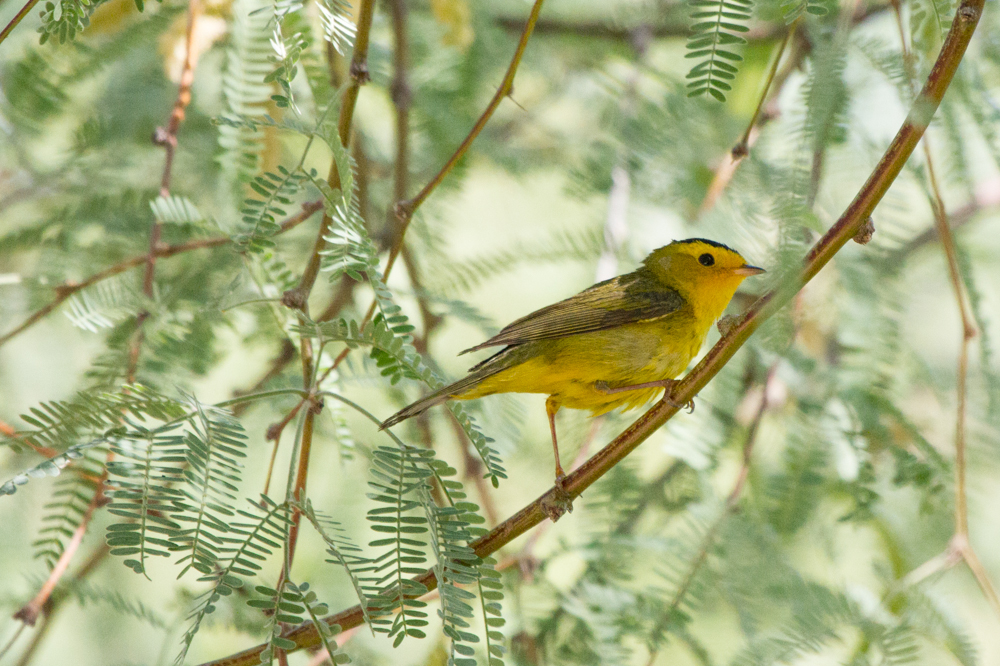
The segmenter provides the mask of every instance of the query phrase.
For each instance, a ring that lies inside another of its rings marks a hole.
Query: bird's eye
[[[703,253],[705,254],[700,255],[698,259],[699,263],[707,267],[714,265],[715,260],[712,254],[708,253]]]

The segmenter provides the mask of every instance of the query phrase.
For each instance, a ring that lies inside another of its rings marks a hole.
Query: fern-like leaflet
[[[504,638],[500,629],[506,623],[502,616],[503,585],[500,574],[496,569],[496,560],[491,557],[486,557],[481,560],[478,570],[478,590],[485,627],[485,644],[489,666],[503,666],[503,658],[505,651],[503,643]]]
[[[424,573],[426,543],[422,537],[428,532],[427,519],[424,515],[414,515],[414,511],[428,502],[429,479],[433,474],[424,461],[433,456],[433,451],[403,445],[399,448],[379,447],[372,452],[369,487],[374,491],[366,495],[381,506],[369,510],[368,517],[373,531],[391,535],[368,543],[373,548],[388,548],[383,554],[371,560],[367,576],[360,579],[369,602],[370,626],[374,631],[387,634],[397,647],[407,636],[423,639],[426,635],[422,628],[427,626],[426,603],[418,599],[428,591],[424,585],[410,578]],[[386,618],[395,611],[394,620]]]
[[[150,557],[168,557],[174,545],[171,539],[180,529],[180,524],[173,519],[177,504],[183,497],[177,486],[182,480],[182,471],[179,465],[185,458],[184,436],[179,432],[184,423],[176,422],[169,426],[152,431],[133,423],[132,429],[113,441],[111,448],[116,457],[106,465],[109,474],[107,494],[112,501],[106,506],[110,513],[126,520],[108,525],[107,540],[112,555],[126,557],[123,563],[137,573],[146,575],[146,560]]]
[[[287,541],[289,527],[291,523],[291,507],[286,503],[278,504],[262,494],[259,505],[251,502],[252,511],[238,509],[235,514],[248,522],[236,521],[229,523],[229,532],[225,546],[220,548],[220,554],[226,558],[224,562],[220,562],[212,572],[202,577],[198,581],[213,583],[213,587],[198,597],[197,606],[187,618],[192,622],[182,638],[182,648],[175,661],[178,665],[182,664],[205,617],[215,611],[218,602],[244,586],[244,579],[256,576],[262,569],[260,562],[277,550]]]
[[[142,297],[132,287],[131,280],[120,277],[108,279],[74,294],[69,300],[65,314],[75,327],[94,333],[102,329],[110,328],[130,317],[141,307]]]
[[[352,543],[343,533],[343,529],[340,524],[321,512],[316,511],[308,498],[304,504],[296,504],[302,513],[311,523],[325,543],[327,552],[331,558],[326,561],[341,566],[348,575],[358,597],[366,623],[370,624],[370,619],[368,613],[368,605],[362,585],[357,574],[368,561],[361,553],[361,549]]]
[[[76,578],[67,588],[66,592],[76,598],[82,608],[89,604],[97,605],[101,604],[109,606],[119,614],[136,619],[158,629],[167,630],[170,626],[170,621],[165,617],[139,600],[125,597],[122,593],[88,584]]]
[[[73,444],[83,432],[100,433],[121,427],[120,419],[123,415],[141,419],[147,417],[162,421],[168,421],[182,416],[187,413],[182,403],[138,384],[122,386],[119,391],[96,393],[80,392],[70,400],[45,402],[21,415],[21,419],[36,429],[19,433],[19,435],[36,445],[62,449]]]
[[[830,8],[827,6],[828,0],[785,0],[781,5],[782,14],[786,25],[790,25],[801,18],[805,14],[810,14],[816,16],[825,16],[830,12]]]
[[[704,59],[691,69],[686,78],[691,80],[688,84],[688,96],[693,97],[708,93],[720,102],[725,101],[725,93],[732,89],[731,83],[726,83],[735,79],[738,67],[735,63],[742,61],[742,57],[730,48],[734,46],[746,44],[746,40],[737,33],[747,33],[749,29],[744,23],[750,19],[753,5],[752,0],[688,0],[694,10],[690,16],[694,22],[690,28],[691,34],[688,40],[686,58]]]
[[[279,165],[277,169],[278,173],[268,172],[251,180],[249,186],[260,198],[251,196],[245,199],[241,212],[242,229],[233,236],[233,242],[250,252],[261,252],[275,245],[270,239],[279,229],[278,219],[287,216],[284,206],[293,205],[291,197],[298,193],[306,177],[302,174]]]
[[[452,654],[449,662],[457,666],[475,666],[475,650],[472,645],[479,642],[479,636],[469,631],[474,615],[473,603],[477,595],[460,586],[471,586],[479,582],[482,562],[469,545],[473,538],[473,525],[484,522],[477,512],[479,507],[468,501],[461,483],[449,478],[457,473],[442,460],[430,459],[429,465],[449,504],[442,507],[432,503],[427,504],[427,515],[431,536],[431,544],[436,560],[434,568],[440,594],[441,606],[438,612],[443,622],[443,633],[451,639]]]
[[[352,12],[350,3],[345,0],[318,0],[317,5],[324,31],[324,37],[341,56],[345,56],[352,47],[356,32],[356,26],[352,19]]]
[[[44,526],[39,530],[39,538],[32,544],[35,549],[35,558],[43,558],[50,570],[64,551],[66,542],[70,540],[94,501],[102,471],[102,463],[89,455],[85,455],[71,471],[60,479],[51,495],[52,500],[44,506],[45,512],[42,521]]]
[[[265,6],[260,0],[235,0],[232,9],[232,24],[222,81],[223,98],[227,114],[256,120],[264,115],[273,87],[263,81],[270,71],[269,16],[258,10]],[[223,151],[218,160],[225,170],[230,171],[236,181],[245,182],[258,175],[260,168],[260,156],[264,147],[264,132],[256,125],[237,126],[219,122],[219,144]]]
[[[40,44],[44,44],[51,38],[57,38],[60,44],[73,40],[78,32],[82,32],[89,24],[90,15],[96,7],[97,3],[93,0],[58,0],[58,4],[51,1],[46,2],[40,14],[42,24],[38,29],[40,36]],[[136,0],[141,11],[142,0]]]
[[[186,501],[179,501],[176,505],[179,511],[175,518],[179,523],[191,524],[189,528],[177,531],[172,536],[173,550],[185,553],[177,562],[184,565],[180,575],[192,568],[204,575],[210,574],[226,541],[229,522],[236,512],[232,504],[241,474],[238,460],[246,456],[246,437],[241,426],[224,412],[210,408],[192,400],[197,414],[185,439],[186,463],[183,473],[186,482],[181,489]]]

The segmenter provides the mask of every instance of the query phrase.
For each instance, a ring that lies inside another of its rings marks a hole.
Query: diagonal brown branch
[[[29,0],[4,28],[0,33],[0,45],[8,37],[17,26],[23,18],[29,14],[33,7],[37,4],[38,0]]]
[[[0,337],[0,346],[44,318],[75,293],[104,280],[147,262],[148,253],[131,257],[94,274],[79,282],[68,282],[56,287],[56,298],[35,312],[14,329]],[[195,250],[213,248],[229,244],[231,240],[228,236],[210,237],[167,246],[159,245],[152,250],[157,258],[165,258]],[[302,211],[282,222],[276,234],[283,233],[299,225],[322,207],[321,201],[314,201],[302,205]]]
[[[814,277],[856,233],[866,221],[900,172],[924,133],[953,77],[979,21],[985,0],[963,0],[932,70],[908,117],[870,176],[851,203],[838,220],[809,252],[799,275],[799,284],[804,285]],[[797,291],[775,290],[764,296],[739,319],[702,360],[680,383],[672,397],[676,404],[683,404],[694,397],[725,365],[760,326],[791,300]],[[661,401],[644,414],[622,433],[565,479],[565,492],[576,498],[612,468],[675,414],[679,408]],[[479,556],[489,555],[547,518],[543,505],[556,499],[558,490],[554,487],[471,545]],[[242,652],[207,663],[202,666],[250,666],[257,663],[263,646],[257,646]],[[299,649],[318,645],[319,638],[314,626],[300,624],[284,636],[295,642]],[[325,618],[325,622],[347,629],[361,625],[363,618],[360,607],[356,606]],[[414,579],[431,589],[437,586],[432,569]]]
[[[503,80],[490,102],[469,133],[443,167],[421,190],[417,195],[407,201],[400,201],[396,204],[395,213],[403,224],[407,224],[415,211],[427,198],[434,189],[440,184],[455,165],[464,155],[490,119],[502,101],[513,90],[513,81],[525,50],[539,17],[543,0],[536,0],[522,32],[519,42]],[[399,250],[390,254],[390,261]],[[402,244],[400,239],[396,245]]]

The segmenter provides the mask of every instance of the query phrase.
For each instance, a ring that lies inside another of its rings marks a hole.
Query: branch
[[[169,197],[173,163],[177,145],[177,133],[191,99],[191,89],[194,79],[195,55],[193,45],[195,26],[200,8],[197,0],[189,0],[185,41],[185,55],[179,82],[178,91],[166,128],[157,127],[153,137],[153,143],[162,146],[165,151],[164,169],[161,178],[160,197]],[[149,247],[143,281],[143,292],[148,300],[154,297],[155,249],[160,243],[162,228],[159,219],[154,219],[150,232]],[[134,333],[130,342],[126,376],[128,384],[134,382],[137,369],[140,350],[144,338],[143,325],[150,315],[149,310],[141,309],[137,316]]]
[[[538,35],[573,36],[607,40],[632,42],[637,31],[646,31],[651,37],[659,39],[684,38],[690,36],[690,20],[688,16],[689,7],[684,4],[672,5],[682,9],[674,15],[665,17],[654,24],[618,25],[611,21],[592,20],[588,21],[574,21],[556,18],[542,19],[538,21],[535,30]],[[757,24],[741,36],[750,41],[768,41],[781,38],[788,28],[782,23]],[[868,6],[859,7],[853,18],[853,23],[858,23],[876,14],[880,14],[890,7],[886,4],[873,4]],[[519,31],[523,25],[523,19],[511,16],[497,16],[492,19],[495,25],[510,32]]]
[[[0,346],[44,318],[75,293],[104,280],[147,262],[148,254],[142,254],[130,258],[94,274],[80,282],[67,282],[54,288],[57,294],[55,299],[35,312],[14,329],[0,337]],[[164,258],[194,250],[212,248],[228,244],[232,240],[227,236],[195,240],[168,246],[159,245],[152,250],[156,258]],[[321,200],[302,204],[302,211],[282,222],[276,234],[283,233],[299,225],[322,207]]]
[[[367,62],[370,32],[374,14],[374,0],[362,0],[357,26],[354,49],[350,69],[351,82],[344,94],[341,104],[338,122],[338,134],[341,143],[346,149],[349,145],[354,112],[360,89],[370,79]],[[311,254],[298,286],[291,301],[305,311],[307,301],[319,272],[321,260],[320,252],[326,243],[325,238],[332,223],[332,218],[325,212]],[[327,181],[333,187],[339,187],[340,179],[335,158],[331,163]]]
[[[38,1],[39,0],[29,0],[0,33],[0,45],[4,41],[25,16],[29,13]]]
[[[856,233],[867,220],[909,158],[941,101],[963,56],[980,18],[985,0],[963,0],[933,68],[908,117],[867,181],[838,220],[809,252],[799,275],[800,286],[811,280]],[[605,474],[674,415],[679,408],[662,401],[649,410],[604,448],[565,478],[564,491],[554,487],[471,545],[479,557],[490,555],[548,517],[543,506],[556,500],[558,494],[567,493],[574,499]],[[692,399],[727,363],[758,328],[795,295],[789,290],[774,290],[763,297],[731,327],[695,368],[677,386],[671,400],[680,406]],[[241,652],[202,666],[249,666],[258,663],[263,646],[257,646]],[[299,625],[286,634],[285,638],[294,641],[299,649],[319,645],[320,639],[313,625]],[[363,620],[361,608],[356,606],[323,619],[330,625],[338,624],[343,630],[359,626]],[[438,585],[432,569],[415,578],[430,591]]]
[[[68,568],[72,559],[81,545],[90,522],[96,509],[108,501],[104,493],[104,485],[108,473],[106,467],[104,472],[97,482],[94,496],[88,505],[80,522],[52,570],[48,578],[34,597],[14,614],[14,618],[30,626],[34,626],[40,613]]]
[[[415,211],[444,179],[458,161],[462,158],[489,120],[503,99],[512,91],[514,78],[529,40],[537,23],[543,0],[536,0],[521,34],[520,40],[501,84],[488,105],[467,136],[442,168],[414,198],[396,203],[395,210],[396,215],[405,226]],[[402,242],[401,237],[390,256],[390,263],[399,252],[398,247]],[[391,262],[386,269],[387,273]]]

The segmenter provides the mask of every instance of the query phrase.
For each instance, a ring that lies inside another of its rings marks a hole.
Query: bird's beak
[[[744,265],[733,270],[734,273],[745,277],[761,274],[766,272],[765,269],[750,265]]]

